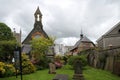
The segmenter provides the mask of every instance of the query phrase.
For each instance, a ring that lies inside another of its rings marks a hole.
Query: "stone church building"
[[[79,39],[70,51],[70,53],[68,54],[72,55],[76,55],[81,51],[94,48],[95,46],[95,44],[89,39],[81,33],[80,37],[80,41]]]
[[[34,26],[32,30],[27,36],[22,43],[23,47],[22,48],[22,52],[26,53],[30,53],[31,49],[31,46],[30,41],[34,38],[38,38],[43,37],[48,38],[48,36],[44,30],[43,31],[42,18],[42,14],[40,10],[39,11],[39,6],[34,14],[35,20]]]
[[[111,48],[120,46],[120,22],[118,23],[114,26],[106,33],[100,37],[97,41],[98,45],[99,48],[103,49],[107,49],[113,47]]]

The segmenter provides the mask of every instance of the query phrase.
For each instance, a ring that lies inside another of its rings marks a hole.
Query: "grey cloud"
[[[48,1],[50,0],[28,0],[30,1],[24,0],[19,0],[21,1],[13,0],[0,0],[0,21],[4,22],[7,20],[7,16],[11,19],[9,20],[13,20],[14,24],[16,24],[22,28],[24,34],[22,38],[23,40],[32,29],[34,24],[34,13],[38,5],[43,15],[43,22],[44,30],[50,35],[56,36],[57,38],[61,38],[61,39],[57,41],[62,42],[63,39],[62,38],[72,37],[76,37],[78,39],[81,32],[80,32],[82,27],[82,29],[84,34],[94,41],[97,39],[104,33],[114,25],[120,20],[120,0],[60,0],[58,1],[54,0]],[[17,29],[17,26],[16,27]]]

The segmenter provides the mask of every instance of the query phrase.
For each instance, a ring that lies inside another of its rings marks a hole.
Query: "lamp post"
[[[21,79],[22,80],[22,62],[21,51],[21,47],[16,46],[14,53],[15,61],[16,74],[16,79],[17,77],[17,69],[21,70],[20,71]]]
[[[21,47],[19,47],[19,52],[20,58],[19,56],[20,62],[20,68],[21,74],[20,72],[21,76],[21,80],[22,80],[22,62],[21,51]]]

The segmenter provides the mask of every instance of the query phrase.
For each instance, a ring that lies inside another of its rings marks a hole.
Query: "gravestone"
[[[68,75],[66,74],[58,74],[52,79],[55,80],[68,80]]]
[[[74,64],[74,71],[73,80],[84,80],[84,78],[82,72],[82,62],[80,60],[76,60]]]
[[[54,63],[49,63],[49,74],[56,74],[56,68]]]

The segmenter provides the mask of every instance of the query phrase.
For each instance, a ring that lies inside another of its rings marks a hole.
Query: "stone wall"
[[[120,75],[120,47],[116,47],[118,48],[114,48],[105,50],[89,50],[79,53],[82,54],[86,53],[88,56],[87,57],[88,63],[90,66],[94,66],[93,67],[102,69],[107,70],[115,74]]]
[[[113,47],[116,46],[120,46],[120,35],[116,36],[118,35],[113,36],[115,35],[111,36],[108,36],[103,38],[103,48],[105,49],[109,47],[109,45],[112,45]]]

